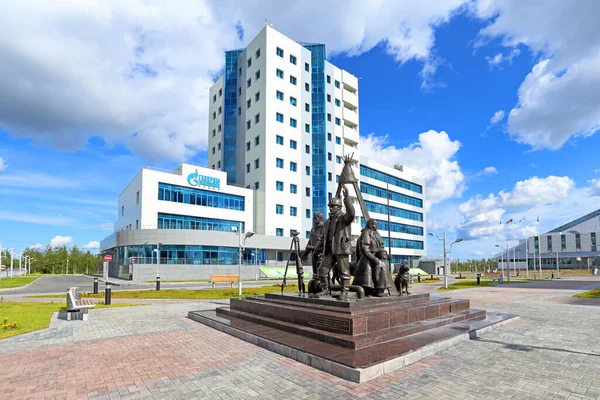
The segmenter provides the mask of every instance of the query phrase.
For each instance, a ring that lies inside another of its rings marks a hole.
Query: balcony
[[[359,143],[359,133],[357,130],[345,125],[344,127],[343,125],[343,134],[345,141],[353,143]]]
[[[353,109],[358,107],[358,97],[355,91],[354,93],[353,93],[344,88],[342,92],[342,99],[346,106],[349,108]]]
[[[358,124],[358,114],[356,110],[352,110],[346,107],[343,107],[343,119],[348,122],[352,125],[357,126]]]

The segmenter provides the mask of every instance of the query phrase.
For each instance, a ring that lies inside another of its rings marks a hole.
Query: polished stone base
[[[354,382],[363,382],[429,356],[499,325],[515,316],[490,313],[480,310],[470,310],[468,300],[433,297],[425,294],[343,301],[330,298],[313,298],[308,295],[281,293],[243,299],[232,299],[230,307],[225,307],[212,311],[195,311],[189,313],[189,318],[321,370]]]

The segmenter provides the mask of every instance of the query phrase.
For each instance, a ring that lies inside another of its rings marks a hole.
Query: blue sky
[[[566,9],[560,1],[522,3],[518,1],[430,1],[419,7],[387,1],[364,11],[359,3],[348,3],[343,12],[328,13],[336,2],[318,2],[324,15],[313,15],[314,1],[299,2],[292,11],[277,2],[202,2],[158,6],[151,1],[116,2],[67,8],[37,2],[38,13],[29,16],[26,4],[10,5],[0,18],[0,59],[7,60],[0,68],[0,144],[0,242],[19,251],[31,245],[61,244],[97,249],[98,242],[113,231],[119,191],[146,165],[172,169],[181,161],[206,162],[207,89],[224,65],[223,50],[242,47],[263,27],[265,15],[281,31],[296,40],[326,43],[331,62],[359,77],[361,153],[388,164],[402,163],[417,168],[428,184],[428,224],[431,232],[469,239],[454,248],[454,256],[462,259],[493,255],[494,245],[550,229],[598,208],[600,189],[600,138],[595,132],[600,126],[600,84],[600,32],[591,16],[598,15],[598,4],[582,2]],[[430,256],[442,254],[439,243],[430,240]],[[512,217],[515,224],[503,224]]]

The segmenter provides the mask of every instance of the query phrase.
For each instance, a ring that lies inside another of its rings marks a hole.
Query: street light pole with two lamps
[[[232,231],[236,232],[238,236],[238,295],[241,296],[242,294],[242,277],[241,273],[242,257],[242,246],[241,231],[238,226],[231,226]],[[254,235],[256,233],[252,231],[247,231],[244,236],[244,240],[243,243],[245,247],[245,240]]]
[[[448,281],[449,269],[447,266],[447,260],[446,239],[446,231],[444,231],[444,237],[442,238],[439,237],[433,233],[430,232],[429,235],[434,237],[438,239],[439,240],[443,241],[443,246],[444,268],[444,287],[448,289]],[[454,244],[463,241],[463,239],[458,237],[455,241],[450,244],[450,251],[451,253],[452,245]]]

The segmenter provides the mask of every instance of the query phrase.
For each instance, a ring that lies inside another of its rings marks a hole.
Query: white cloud
[[[5,161],[1,156],[0,158],[0,172],[5,171],[8,167],[8,163],[7,165]]]
[[[458,140],[452,141],[446,132],[438,132],[432,130],[419,134],[419,141],[415,142],[404,148],[397,148],[391,145],[386,145],[388,137],[383,137],[372,134],[366,137],[361,137],[361,156],[373,159],[390,166],[397,164],[406,165],[415,169],[426,182],[426,198],[428,205],[434,204],[446,199],[460,196],[465,189],[464,182],[464,176],[457,161],[453,159],[462,145]]]
[[[495,166],[489,166],[485,168],[477,173],[478,176],[491,175],[499,174]]]
[[[490,120],[490,124],[493,125],[499,122],[504,118],[505,114],[506,113],[502,110],[497,110],[499,111],[496,111]]]
[[[113,229],[114,226],[113,223],[101,223],[99,226],[100,230],[104,231],[108,231]]]
[[[45,248],[45,246],[39,243],[36,244],[28,247],[31,249],[34,250],[41,250]]]
[[[489,64],[491,68],[500,67],[504,63],[512,64],[512,60],[520,54],[520,50],[518,48],[514,48],[506,54],[498,53],[492,57],[487,56],[485,57]]]
[[[242,47],[263,28],[265,16],[283,33],[299,41],[325,43],[329,53],[361,54],[380,44],[399,63],[415,59],[423,65],[422,78],[428,83],[441,61],[431,55],[435,42],[435,28],[449,20],[468,0],[430,0],[426,8],[416,2],[386,0],[367,5],[361,1],[346,1],[341,13],[338,3],[309,1],[293,4],[277,1],[183,1],[134,0],[125,2],[113,0],[61,4],[15,0],[3,3],[0,19],[0,60],[0,126],[15,136],[33,138],[34,142],[65,150],[80,149],[91,136],[100,136],[111,145],[124,143],[126,147],[149,161],[186,159],[207,147],[207,130],[208,88],[224,66],[224,51]],[[238,36],[242,30],[245,36],[242,41]]]
[[[80,187],[81,183],[77,180],[71,177],[65,178],[44,173],[39,173],[25,172],[12,175],[0,175],[0,186],[11,187],[23,187],[30,188],[34,182],[37,187],[44,188],[54,188],[59,189]]]
[[[501,190],[497,195],[491,193],[485,198],[479,195],[475,196],[458,206],[458,210],[467,220],[457,228],[461,237],[467,240],[471,240],[486,237],[494,236],[501,240],[508,239],[507,235],[518,237],[522,237],[533,234],[537,227],[532,225],[535,221],[531,218],[527,219],[521,224],[518,222],[526,213],[531,216],[531,210],[536,207],[555,204],[569,197],[575,187],[573,180],[568,177],[549,176],[545,178],[534,177],[516,183],[512,191]],[[512,218],[514,222],[506,225],[507,220]]]
[[[593,196],[600,196],[600,179],[592,179],[587,182],[590,183],[590,191]]]
[[[90,242],[83,246],[82,248],[85,249],[99,249],[100,245],[100,242],[98,241],[90,241]]]
[[[60,247],[65,246],[71,243],[72,241],[72,237],[70,236],[64,236],[56,235],[55,237],[51,239],[50,244],[53,247]]]
[[[40,215],[28,213],[24,213],[9,211],[0,211],[0,220],[6,220],[36,224],[49,225],[64,226],[73,224],[73,219],[67,217],[57,216]]]
[[[536,3],[516,1],[479,0],[475,6],[476,14],[481,18],[492,22],[479,33],[482,40],[501,38],[504,46],[514,49],[521,44],[526,46],[540,59],[521,84],[518,93],[518,102],[508,115],[508,132],[515,141],[528,145],[535,149],[558,149],[571,138],[591,136],[600,128],[600,76],[597,72],[600,68],[600,26],[596,20],[600,10],[600,2],[584,1],[570,3],[566,8],[562,0],[551,0]]]

